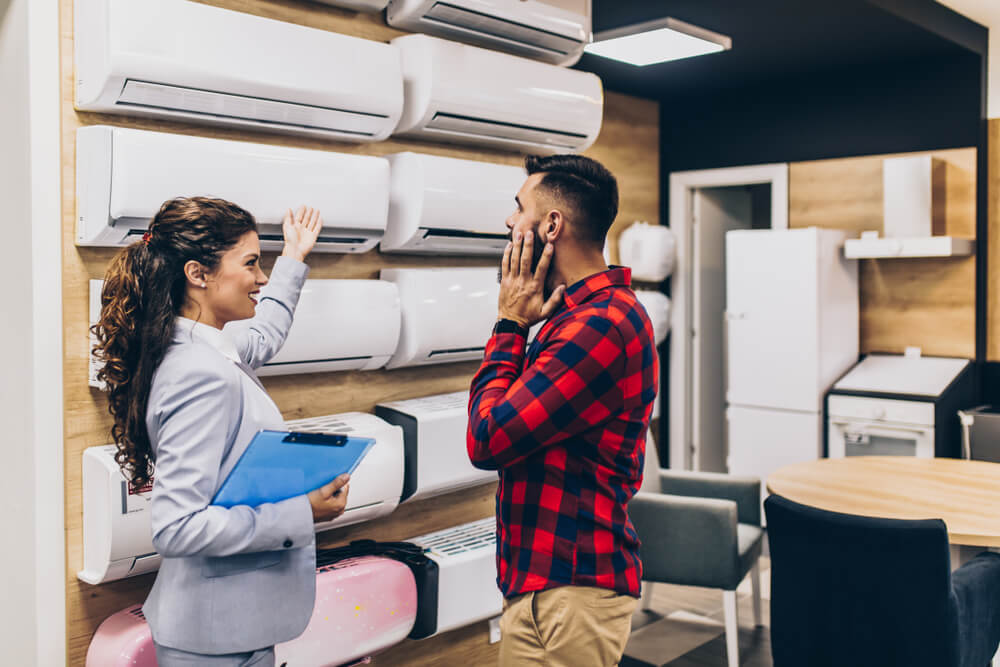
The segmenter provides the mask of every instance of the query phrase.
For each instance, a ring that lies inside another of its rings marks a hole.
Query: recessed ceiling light
[[[641,66],[729,50],[733,44],[731,38],[672,18],[665,18],[594,34],[594,41],[584,47],[586,52],[635,65]]]

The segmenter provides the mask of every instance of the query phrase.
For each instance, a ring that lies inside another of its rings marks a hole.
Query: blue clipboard
[[[254,437],[213,498],[212,504],[225,507],[240,505],[256,506],[266,503],[273,503],[307,493],[330,482],[341,474],[352,473],[375,443],[375,439],[335,434],[261,430]]]

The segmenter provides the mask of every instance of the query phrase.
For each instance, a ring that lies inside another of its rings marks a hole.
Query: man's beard
[[[535,229],[531,233],[533,234],[531,270],[534,273],[539,263],[545,248],[545,241],[539,235]],[[502,279],[502,266],[498,268],[497,278],[499,284]],[[508,233],[508,240],[512,242],[513,231]],[[548,282],[546,276],[546,287]],[[549,291],[546,289],[546,293]]]

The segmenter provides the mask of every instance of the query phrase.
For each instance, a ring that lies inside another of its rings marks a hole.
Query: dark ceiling
[[[593,29],[595,33],[668,16],[732,37],[733,48],[726,52],[643,67],[637,67],[585,54],[576,67],[598,74],[610,90],[653,99],[675,99],[680,96],[708,96],[728,90],[806,77],[811,74],[857,67],[938,61],[970,56],[970,52],[952,42],[866,0],[593,0]],[[930,6],[940,14],[941,7],[924,0],[908,0],[910,4]],[[896,5],[908,4],[897,0]]]

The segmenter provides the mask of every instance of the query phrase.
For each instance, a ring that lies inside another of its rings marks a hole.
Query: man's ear
[[[566,232],[566,220],[561,211],[554,209],[549,211],[539,228],[540,235],[543,240],[547,242],[554,242],[562,235]]]

